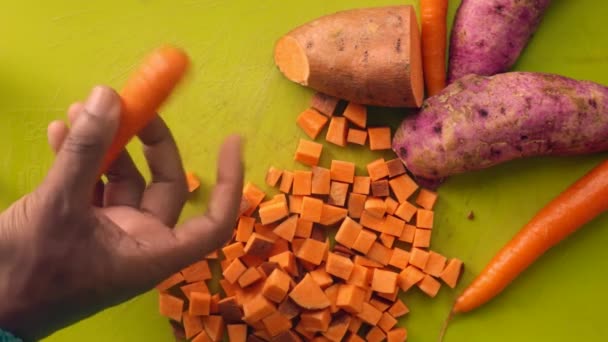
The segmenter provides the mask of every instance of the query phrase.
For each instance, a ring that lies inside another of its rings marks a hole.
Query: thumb
[[[103,86],[96,86],[92,91],[67,136],[47,177],[48,185],[66,196],[71,200],[81,203],[89,203],[90,196],[99,176],[99,171],[104,156],[112,141],[119,124],[121,104],[119,96],[110,88]]]

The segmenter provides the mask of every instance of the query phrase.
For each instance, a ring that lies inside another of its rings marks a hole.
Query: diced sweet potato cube
[[[417,208],[412,204],[407,201],[403,201],[405,202],[400,203],[395,212],[395,216],[396,216],[402,219],[407,222],[410,222],[417,211]]]
[[[351,217],[346,217],[343,221],[335,236],[335,240],[339,243],[349,248],[353,248],[354,243],[362,229],[362,226],[358,223],[350,218]]]
[[[367,195],[370,193],[371,178],[367,176],[355,176],[354,179],[353,188],[353,192],[358,194]]]
[[[357,104],[350,102],[346,107],[343,113],[344,117],[357,126],[361,128],[366,128],[367,122],[367,108],[363,105]]]
[[[435,297],[439,290],[441,286],[440,282],[439,282],[431,276],[429,275],[425,275],[423,279],[418,283],[418,287],[429,296],[431,297]]]
[[[324,257],[324,254],[327,248],[327,244],[310,238],[304,241],[300,249],[295,253],[296,257],[303,260],[311,263],[315,265],[320,265]]]
[[[353,263],[349,258],[338,255],[330,252],[328,255],[326,265],[326,272],[341,279],[345,280],[349,279],[353,269]]]
[[[237,242],[230,244],[222,248],[222,251],[224,255],[227,260],[232,260],[240,257],[244,255],[245,253],[243,244],[240,242]]]
[[[312,180],[312,171],[295,170],[294,173],[293,187],[292,191],[293,195],[307,196],[311,194]]]
[[[404,227],[405,227],[405,222],[391,215],[387,215],[384,221],[383,230],[384,233],[397,237],[399,237],[402,235]]]
[[[382,232],[384,227],[383,228],[384,222],[384,218],[379,218],[372,215],[366,211],[364,210],[361,214],[360,220],[359,223],[363,226],[374,230],[378,232]]]
[[[336,301],[336,305],[340,308],[350,313],[356,314],[362,311],[362,307],[364,302],[365,296],[365,291],[361,288],[357,286],[350,284],[340,284],[339,287]]]
[[[388,170],[388,174],[390,178],[394,178],[395,177],[406,173],[406,171],[403,163],[399,158],[395,158],[386,162],[386,163]]]
[[[371,273],[369,268],[358,264],[353,264],[353,270],[347,282],[349,284],[355,285],[362,288],[366,288],[370,286],[370,273]]]
[[[390,197],[386,197],[385,200],[386,209],[386,213],[390,215],[394,215],[399,205],[399,203],[392,198]]]
[[[319,222],[321,225],[328,226],[334,225],[338,223],[346,217],[348,213],[347,209],[334,206],[327,204],[323,204],[321,218]]]
[[[398,283],[399,286],[404,292],[409,290],[412,286],[416,284],[424,278],[424,273],[417,268],[411,265],[410,265],[399,274]]]
[[[387,333],[387,342],[404,342],[407,340],[407,336],[408,336],[406,328],[400,327],[398,328],[393,329]]]
[[[432,210],[436,202],[437,198],[437,193],[426,189],[421,189],[416,199],[416,204],[417,204],[425,209],[430,210]]]
[[[342,161],[338,160],[332,160],[330,170],[330,176],[332,180],[351,184],[354,182],[355,168],[355,164],[351,162]]]
[[[368,131],[351,128],[349,129],[348,130],[347,137],[347,141],[348,143],[352,143],[364,146],[367,140],[367,132]]]
[[[275,312],[276,310],[275,306],[265,297],[260,293],[250,299],[244,302],[243,305],[244,319],[248,322],[255,322],[260,321],[264,318]]]
[[[382,314],[383,313],[370,304],[366,302],[365,301],[362,305],[361,311],[357,314],[357,317],[361,319],[364,322],[371,325],[375,326],[381,318]]]
[[[376,239],[376,234],[363,228],[355,240],[352,248],[355,250],[365,254],[370,250]]]
[[[327,203],[331,205],[340,206],[344,206],[345,204],[349,188],[349,184],[335,181],[334,180],[331,184],[329,196]]]
[[[412,248],[410,252],[410,258],[409,263],[416,267],[420,269],[424,269],[428,261],[429,255],[429,253],[419,248]]]
[[[430,247],[431,235],[431,230],[425,229],[416,229],[415,232],[414,238],[413,247],[426,248]]]
[[[451,288],[455,287],[461,272],[462,267],[463,263],[458,259],[451,259],[440,275],[440,278]]]
[[[296,119],[296,123],[310,138],[314,140],[318,135],[327,123],[328,119],[326,116],[322,115],[316,110],[312,108],[308,108],[298,115]]]
[[[398,274],[394,272],[386,270],[378,269],[374,269],[372,281],[372,290],[381,293],[394,293],[397,286],[397,282]]]
[[[313,222],[320,222],[323,208],[323,204],[324,204],[322,200],[310,197],[304,197],[302,201],[302,213],[300,218]]]
[[[284,170],[281,178],[281,182],[279,188],[280,191],[284,193],[289,193],[291,190],[292,185],[294,176],[293,172],[286,170]],[[297,153],[296,155],[296,159],[298,157]]]
[[[238,223],[235,238],[236,242],[247,242],[253,232],[255,222],[255,218],[249,217],[240,217]]]
[[[190,296],[189,310],[189,314],[193,316],[204,316],[210,314],[211,304],[211,295],[206,292],[192,292]]]
[[[377,218],[381,219],[383,218],[385,213],[386,213],[386,204],[384,200],[380,198],[376,197],[368,197],[365,203],[364,208],[367,213]]]
[[[406,251],[400,248],[394,248],[392,253],[391,258],[389,261],[389,265],[393,266],[402,270],[408,265],[410,256],[409,252]]]
[[[236,283],[238,279],[247,269],[247,267],[237,258],[232,261],[229,265],[223,272],[222,274],[224,278],[225,279],[232,284]]]
[[[323,309],[330,306],[330,301],[317,283],[313,280],[311,276],[307,274],[293,289],[290,293],[289,296],[293,301],[301,307],[308,310]]]
[[[374,151],[379,150],[387,150],[391,149],[391,132],[389,127],[374,127],[372,128],[368,128],[368,133],[370,145],[370,150]]]
[[[405,202],[418,188],[418,186],[407,174],[403,174],[390,180],[389,182],[390,186],[398,201],[401,203]]]
[[[409,308],[399,299],[386,311],[393,316],[393,317],[398,318],[408,313],[409,313]]]
[[[419,229],[420,228],[432,229],[433,225],[433,219],[434,215],[433,211],[428,210],[424,209],[418,209],[416,217],[417,217],[416,221],[416,225]]]
[[[316,92],[311,100],[311,107],[312,107],[321,113],[329,117],[331,117],[335,111],[336,108],[339,102],[339,99],[329,95],[320,92]]]
[[[386,197],[390,195],[389,186],[389,182],[385,179],[384,179],[376,181],[372,181],[371,186],[371,192],[373,196],[380,197]]]
[[[388,248],[377,242],[375,242],[366,254],[368,258],[379,263],[383,265],[387,265],[391,257],[392,253],[392,249]]]
[[[374,181],[380,180],[380,179],[388,177],[388,169],[385,160],[382,158],[375,160],[370,163],[366,166],[371,180]]]
[[[239,323],[242,321],[243,313],[241,305],[237,302],[236,297],[227,297],[222,299],[218,303],[218,309],[219,313],[227,324]]]
[[[312,172],[311,189],[311,194],[325,195],[329,194],[330,190],[330,185],[331,179],[330,174],[330,170],[322,167],[317,166],[313,166],[311,172]]]
[[[299,218],[297,222],[296,230],[295,233],[295,237],[303,238],[307,238],[311,236],[312,231],[313,227],[313,222],[300,218]]]
[[[347,125],[346,118],[342,117],[332,117],[329,124],[328,130],[326,134],[326,141],[343,147],[346,146]]]
[[[413,243],[415,235],[416,229],[416,227],[412,225],[406,224],[405,223],[403,231],[399,239],[401,241],[409,243]]]
[[[267,258],[269,254],[273,247],[274,241],[265,236],[263,236],[258,233],[253,233],[250,237],[246,244],[244,248],[245,254],[253,255],[262,258]]]
[[[315,142],[303,139],[300,139],[297,149],[295,153],[294,160],[306,165],[311,166],[316,166],[319,162],[323,147],[323,145]],[[285,171],[282,176],[285,177]],[[283,192],[288,192],[287,190]],[[283,191],[283,189],[280,190]]]
[[[273,233],[285,240],[291,242],[295,235],[297,227],[298,219],[298,215],[293,215],[287,219],[274,228]]]
[[[348,215],[352,218],[360,218],[362,212],[363,212],[364,208],[364,204],[367,198],[368,197],[364,195],[351,192],[348,198]]]
[[[183,311],[184,301],[181,299],[165,293],[161,293],[159,296],[159,313],[163,316],[171,319],[177,322],[181,321]]]
[[[311,311],[306,311],[300,315],[300,323],[304,329],[310,332],[323,332],[327,330],[329,326],[331,319],[331,313],[328,307],[326,309]]]
[[[276,311],[271,314],[263,319],[262,321],[268,334],[272,337],[276,336],[283,332],[288,331],[292,326],[291,320],[287,318],[277,311]]]
[[[282,170],[277,168],[273,166],[270,166],[268,170],[266,176],[266,184],[272,187],[276,186],[283,172]]]

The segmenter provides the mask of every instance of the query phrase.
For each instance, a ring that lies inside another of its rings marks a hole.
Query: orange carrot
[[[169,46],[164,46],[151,53],[127,81],[120,94],[122,100],[121,121],[113,141],[107,152],[102,165],[101,172],[105,172],[131,139],[155,117],[158,109],[165,101],[186,73],[189,65],[189,58],[182,50]]]
[[[442,273],[445,267],[447,261],[446,257],[433,251],[429,251],[429,258],[427,264],[423,270],[426,273],[435,277],[439,277]]]
[[[424,79],[428,96],[433,96],[442,90],[446,84],[446,34],[447,36],[446,21],[448,0],[420,0],[421,34],[421,41]]]
[[[451,259],[447,265],[441,273],[440,277],[449,287],[454,288],[461,272],[463,262],[457,259]]]
[[[455,313],[467,312],[474,309],[488,301],[497,295],[523,271],[546,251],[566,237],[580,228],[600,214],[608,209],[608,160],[596,167],[568,188],[537,213],[511,241],[505,246],[499,252],[457,300],[453,309]]]
[[[201,183],[200,182],[199,178],[192,172],[186,172],[186,174],[185,174],[188,187],[188,191],[191,193],[195,191],[199,188]]]
[[[326,116],[322,115],[316,110],[312,108],[309,108],[304,111],[297,117],[296,122],[299,127],[312,139],[316,139],[316,138],[328,121],[328,119]]]

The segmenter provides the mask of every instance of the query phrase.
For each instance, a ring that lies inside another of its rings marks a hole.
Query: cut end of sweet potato
[[[276,43],[274,54],[275,63],[281,72],[290,80],[303,85],[307,85],[309,74],[309,62],[305,51],[298,41],[292,37],[288,36],[284,36]]]

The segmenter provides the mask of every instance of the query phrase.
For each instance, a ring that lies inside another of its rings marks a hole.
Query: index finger
[[[220,247],[232,237],[232,231],[238,215],[242,195],[244,171],[241,153],[242,145],[240,136],[233,135],[227,138],[221,148],[219,156],[217,182],[212,193],[207,212],[204,216],[191,219],[182,224],[175,232],[179,247],[177,251],[182,257],[189,258],[192,262]]]

